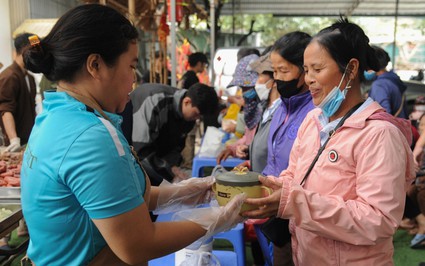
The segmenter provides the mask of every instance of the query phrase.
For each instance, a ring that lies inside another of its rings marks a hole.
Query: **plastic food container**
[[[271,193],[270,189],[262,185],[258,178],[262,174],[255,172],[249,171],[246,167],[240,168],[235,168],[231,171],[214,171],[216,172],[215,176],[216,182],[213,186],[213,190],[216,196],[216,198],[220,206],[226,205],[234,196],[242,193],[246,194],[248,198],[259,198]],[[241,212],[255,209],[258,207],[247,204],[243,204]]]

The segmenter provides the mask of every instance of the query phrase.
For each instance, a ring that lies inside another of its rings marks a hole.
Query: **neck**
[[[280,98],[280,95],[276,88],[272,88],[270,92],[269,97],[268,107],[270,107],[276,99]]]
[[[17,55],[15,59],[15,61],[21,69],[24,72],[22,73],[26,73],[26,70],[25,65],[23,60],[23,56],[21,55]]]
[[[98,104],[101,108],[102,109],[104,109],[101,102],[98,99],[88,88],[92,88],[92,85],[84,83],[85,82],[72,83],[64,81],[59,81],[58,83],[57,90],[60,91],[69,92],[83,96],[82,97],[90,99]]]
[[[329,118],[329,122],[330,122],[344,116],[349,110],[358,104],[362,102],[363,102],[363,98],[361,94],[361,91],[360,86],[356,86],[354,83],[353,85],[348,91],[345,98],[340,107],[335,114],[330,117]]]
[[[384,69],[382,70],[381,70],[377,72],[376,73],[377,76],[381,75],[387,72],[389,72]]]

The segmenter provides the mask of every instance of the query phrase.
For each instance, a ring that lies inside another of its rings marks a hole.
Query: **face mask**
[[[341,104],[344,100],[348,89],[352,87],[348,85],[350,84],[351,80],[349,80],[344,90],[342,92],[340,88],[340,87],[345,77],[345,71],[338,86],[334,87],[329,93],[322,101],[317,107],[322,109],[324,116],[328,117],[328,118],[332,116],[339,108]]]
[[[258,83],[255,85],[255,89],[258,96],[261,102],[262,101],[267,100],[270,92],[271,88],[267,88],[267,84],[271,81],[273,80],[271,79],[266,82],[267,83],[259,84]]]
[[[364,71],[364,76],[366,80],[370,81],[374,80],[376,76],[376,72],[372,71],[373,72]]]
[[[277,80],[278,79],[275,80],[279,94],[284,98],[289,98],[297,94],[301,91],[302,87],[297,88],[297,85],[299,81],[299,78],[289,81]]]
[[[254,99],[256,96],[257,95],[255,89],[250,89],[246,91],[245,91],[242,96],[243,96],[244,99]]]

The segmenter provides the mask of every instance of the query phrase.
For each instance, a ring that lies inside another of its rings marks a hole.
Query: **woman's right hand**
[[[247,161],[244,161],[235,167],[238,168],[242,168],[247,167],[245,168],[251,169],[250,161],[249,160],[245,160]]]
[[[216,162],[217,164],[221,164],[221,161],[225,160],[230,156],[232,155],[232,151],[229,149],[227,148],[221,152],[217,157]]]
[[[245,159],[248,157],[248,146],[243,144],[236,146],[236,155],[238,158]]]
[[[244,212],[241,216],[252,219],[259,219],[266,218],[277,215],[279,207],[281,196],[283,182],[275,177],[271,176],[266,177],[262,176],[259,176],[259,179],[262,184],[263,185],[271,189],[273,192],[268,196],[260,198],[246,198],[245,203],[252,205],[256,205],[258,208],[254,210]]]

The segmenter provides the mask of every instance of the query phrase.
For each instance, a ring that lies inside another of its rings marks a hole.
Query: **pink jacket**
[[[292,246],[295,265],[393,265],[393,247],[392,238],[403,214],[407,186],[411,183],[415,175],[412,154],[408,143],[409,131],[403,128],[409,128],[408,121],[398,122],[399,129],[395,120],[382,109],[378,103],[374,102],[361,112],[348,118],[342,127],[338,129],[327,145],[303,186],[300,183],[320,147],[319,133],[321,126],[317,118],[322,110],[316,108],[309,113],[299,129],[291,154],[288,168],[279,175],[283,184],[278,217],[290,218],[290,230],[292,234]]]

